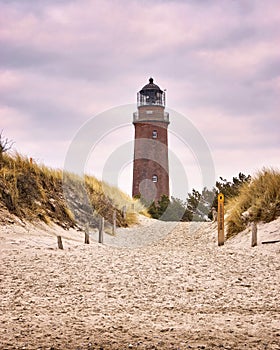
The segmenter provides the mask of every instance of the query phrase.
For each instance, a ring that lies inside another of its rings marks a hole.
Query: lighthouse
[[[168,156],[168,136],[169,114],[165,110],[165,102],[166,100],[165,91],[162,91],[158,85],[154,84],[153,78],[149,78],[149,83],[142,88],[137,94],[137,110],[133,115],[133,123],[135,128],[134,149],[133,174],[133,184],[132,193],[133,197],[139,197],[150,204],[153,201],[158,202],[163,195],[169,196],[169,179]]]

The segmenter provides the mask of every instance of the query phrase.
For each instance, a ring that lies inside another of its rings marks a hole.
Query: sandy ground
[[[181,223],[175,226],[171,223],[159,223],[143,219],[140,228],[118,230],[116,237],[105,235],[103,246],[94,241],[96,233],[91,234],[91,245],[83,244],[83,232],[65,231],[57,227],[36,226],[14,224],[0,227],[0,252],[1,256],[0,279],[0,323],[0,349],[195,349],[280,349],[280,308],[279,304],[280,280],[280,243],[262,245],[261,240],[280,239],[280,220],[258,227],[259,246],[250,248],[250,232],[246,231],[236,238],[229,241],[222,247],[217,247],[215,223]],[[63,235],[64,250],[57,250],[56,234]]]

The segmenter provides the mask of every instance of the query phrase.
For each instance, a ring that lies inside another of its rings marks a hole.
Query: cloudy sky
[[[280,1],[274,0],[116,0],[0,0],[0,128],[5,136],[15,141],[15,149],[37,161],[53,167],[63,167],[66,154],[76,134],[90,119],[111,108],[136,102],[136,95],[151,75],[162,89],[167,89],[167,106],[185,116],[207,143],[215,166],[216,177],[222,176],[229,179],[241,172],[252,174],[264,166],[279,167],[280,130],[279,126],[280,96]],[[112,131],[108,129],[105,137],[93,144],[94,152],[88,156],[87,171],[101,177],[106,160],[118,146],[133,139],[133,124]],[[172,133],[170,137],[170,150],[180,159],[187,174],[189,187],[200,186],[201,170],[195,152],[182,141],[183,136]],[[129,193],[131,189],[131,163],[127,162],[123,167],[118,179],[118,185]],[[170,118],[172,126],[172,112]]]

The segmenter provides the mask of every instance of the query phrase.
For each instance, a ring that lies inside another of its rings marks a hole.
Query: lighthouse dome
[[[146,90],[154,90],[162,92],[162,91],[159,87],[158,85],[154,84],[153,79],[154,78],[150,78],[149,81],[149,83],[144,86],[140,92],[144,92]]]

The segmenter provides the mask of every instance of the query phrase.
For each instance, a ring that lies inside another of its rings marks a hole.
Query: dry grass
[[[59,170],[52,169],[42,165],[31,162],[28,158],[16,153],[15,155],[2,154],[0,161],[0,204],[9,210],[9,212],[27,221],[41,220],[47,223],[53,222],[67,228],[83,223],[91,215],[95,218],[100,215],[104,217],[107,222],[112,223],[113,211],[116,210],[118,226],[128,226],[137,222],[137,218],[136,213],[143,212],[145,213],[145,209],[140,202],[132,199],[118,189],[110,186],[99,181],[93,177],[87,176],[83,179],[73,174],[66,174]],[[69,205],[64,196],[65,177],[69,186],[73,206]],[[89,208],[85,208],[82,196],[82,192],[76,189],[84,189],[90,201]],[[121,210],[125,205],[127,209],[127,219],[123,218]],[[92,222],[96,224],[96,220]]]
[[[227,238],[229,238],[244,230],[249,222],[270,222],[280,216],[280,173],[278,170],[265,168],[261,171],[260,171],[254,176],[249,184],[244,184],[241,188],[238,196],[230,199],[226,207],[227,215],[226,221],[227,227]],[[244,215],[245,212],[248,215]]]

